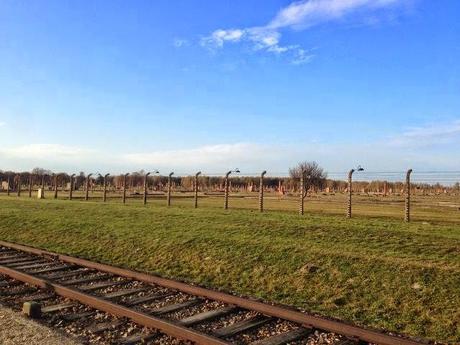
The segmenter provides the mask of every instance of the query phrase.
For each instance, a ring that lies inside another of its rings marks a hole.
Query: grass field
[[[459,201],[443,197],[415,200],[414,209],[416,221],[409,224],[402,223],[403,204],[397,197],[384,207],[356,199],[355,218],[348,220],[344,219],[342,199],[307,201],[307,214],[301,217],[295,213],[296,199],[282,204],[276,199],[266,201],[267,209],[286,209],[262,214],[256,211],[257,200],[233,198],[230,204],[238,210],[222,211],[222,199],[210,198],[200,200],[203,207],[195,210],[189,198],[175,199],[173,207],[166,208],[163,200],[153,200],[145,207],[138,201],[123,205],[114,200],[110,203],[56,200],[41,200],[0,196],[0,238],[86,258],[193,282],[203,285],[291,305],[313,312],[361,324],[452,343],[460,343],[460,211],[450,205]]]
[[[416,221],[455,222],[460,225],[460,194],[452,194],[423,195],[413,191],[411,205],[411,218]],[[353,212],[354,216],[383,217],[389,217],[397,219],[404,219],[404,195],[394,194],[386,196],[360,193],[353,193]],[[305,198],[305,210],[309,212],[339,215],[345,215],[348,195],[345,193],[315,193]],[[265,192],[264,207],[266,211],[280,211],[297,212],[299,208],[299,199],[297,195],[292,194],[281,196],[277,193],[271,193]],[[258,192],[236,192],[230,194],[230,207],[238,209],[258,210]],[[215,208],[222,208],[224,202],[223,193],[207,195],[200,192],[199,201],[200,207]],[[172,203],[177,206],[188,207],[193,207],[193,193],[187,192],[173,192]],[[157,205],[164,205],[166,201],[165,193],[161,192],[149,195],[148,202]],[[142,204],[142,190],[136,190],[137,193],[127,191],[127,203]],[[109,190],[107,194],[107,202],[114,203],[120,203],[122,198],[121,190],[115,191]],[[97,202],[102,202],[102,190],[89,193],[90,201]],[[75,200],[83,201],[85,192],[81,191],[74,191],[73,196]],[[60,191],[58,200],[68,200],[68,191]],[[53,198],[54,192],[50,190],[46,192],[47,198]],[[22,191],[22,198],[28,199],[28,191]],[[32,195],[36,197],[36,191]],[[15,193],[10,196],[15,197]]]

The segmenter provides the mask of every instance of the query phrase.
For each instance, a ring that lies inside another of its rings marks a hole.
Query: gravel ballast
[[[12,311],[9,309],[0,306],[0,344],[5,345],[21,345],[25,344],[32,345],[41,345],[45,344],[50,345],[81,345],[81,343],[42,325],[32,320],[27,318],[20,313]]]

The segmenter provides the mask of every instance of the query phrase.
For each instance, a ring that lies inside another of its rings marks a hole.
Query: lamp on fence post
[[[148,181],[148,177],[151,173],[156,174],[157,174],[160,172],[156,170],[152,172],[147,172],[144,176],[144,187],[143,204],[146,205],[147,203],[147,196],[148,192],[147,187],[148,187],[147,183]]]
[[[405,204],[405,222],[410,222],[410,212],[411,186],[410,177],[413,170],[411,169],[409,169],[406,174],[406,184],[405,189],[406,193]]]
[[[225,197],[224,204],[224,208],[225,210],[228,209],[229,188],[229,175],[234,172],[237,173],[239,173],[240,172],[238,168],[234,170],[232,170],[227,172],[225,176],[225,192],[224,199]]]
[[[29,174],[29,191],[28,189],[29,194],[29,198],[33,197],[32,196],[32,192],[33,178],[33,174]]]
[[[264,176],[266,173],[265,169],[261,174],[260,178],[259,187],[259,211],[262,212],[263,212],[264,206],[264,182]]]
[[[89,199],[89,187],[90,179],[93,174],[91,173],[89,174],[88,174],[86,178],[85,189],[85,201],[88,201]]]
[[[8,175],[7,180],[7,196],[11,195],[10,194],[10,175]]]
[[[347,218],[351,218],[352,216],[352,176],[355,171],[355,169],[351,169],[348,174],[348,195],[347,214]],[[364,171],[364,169],[360,166],[358,166],[356,170],[357,171]]]
[[[174,173],[175,172],[171,172],[168,176],[168,180],[167,195],[167,206],[170,206],[171,204],[171,190],[172,180],[172,176]]]
[[[124,205],[126,202],[126,190],[127,178],[129,174],[130,173],[127,173],[123,175],[123,190],[122,201]]]
[[[74,178],[76,175],[77,174],[72,174],[70,177],[70,183],[69,196],[69,200],[72,200],[73,196],[73,190],[74,182]]]
[[[110,174],[108,172],[105,176],[104,174],[103,181],[103,202],[106,202],[107,186],[107,179]]]
[[[198,178],[201,173],[201,171],[200,171],[195,174],[194,183],[194,208],[197,208],[198,206]]]

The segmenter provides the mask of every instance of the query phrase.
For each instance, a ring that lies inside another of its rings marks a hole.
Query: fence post
[[[410,222],[410,211],[411,187],[410,176],[412,172],[412,169],[409,169],[406,174],[406,187],[405,210],[405,222]]]
[[[228,171],[225,176],[224,194],[224,199],[225,197],[224,204],[224,209],[226,210],[228,209],[228,205],[229,189],[229,175],[230,175],[232,171]]]
[[[260,178],[259,187],[259,211],[262,212],[263,212],[264,208],[264,182],[264,176],[266,173],[265,169],[261,174]]]
[[[10,175],[8,175],[7,180],[7,196],[11,195],[10,194]]]
[[[147,203],[147,181],[148,177],[150,174],[150,172],[149,172],[144,175],[144,187],[143,200],[143,204],[146,205]]]
[[[42,179],[41,190],[42,188],[41,198],[44,199],[45,197],[45,178],[46,174],[44,174],[42,175]]]
[[[18,174],[18,183],[17,192],[17,196],[20,197],[21,195],[21,174]]]
[[[126,190],[127,176],[130,174],[128,173],[123,175],[123,190],[122,201],[124,205],[126,202]]]
[[[29,191],[28,189],[29,194],[29,198],[33,197],[32,196],[32,192],[33,178],[33,174],[29,174]]]
[[[351,218],[352,216],[352,176],[355,170],[353,169],[351,169],[348,174],[348,195],[347,214],[347,218]]]
[[[173,172],[172,172],[168,175],[168,179],[167,196],[167,206],[170,206],[171,204],[171,196],[172,178]]]
[[[58,178],[58,174],[53,174],[54,188],[54,199],[57,199],[58,195],[58,184],[57,182]]]
[[[300,182],[300,186],[299,197],[300,195],[299,204],[299,213],[300,215],[304,215],[304,207],[305,191],[305,171],[303,170],[301,171]]]
[[[74,182],[74,178],[76,174],[72,174],[70,177],[70,181],[69,196],[69,200],[72,200],[73,196],[73,190]]]
[[[198,178],[201,173],[201,171],[195,174],[194,185],[194,208],[198,208]]]
[[[89,188],[90,178],[93,174],[91,173],[87,175],[85,186],[85,201],[88,201],[89,199]]]
[[[109,173],[105,175],[104,174],[103,182],[104,186],[103,184],[103,202],[106,202],[107,186],[107,179],[110,174]]]

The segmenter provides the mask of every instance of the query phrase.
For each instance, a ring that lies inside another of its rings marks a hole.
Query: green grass
[[[40,200],[0,196],[0,238],[121,266],[158,274],[236,293],[296,306],[312,312],[375,327],[452,343],[460,343],[460,225],[455,217],[438,215],[434,222],[421,221],[407,224],[393,217],[360,216],[347,221],[342,215],[309,213],[301,217],[292,212],[273,211],[262,214],[250,209],[220,210],[221,201],[212,207],[211,200],[202,201],[210,206],[193,210],[190,200],[176,202],[175,206],[168,208],[158,202],[151,203],[146,207],[137,202],[128,204],[53,200]]]

